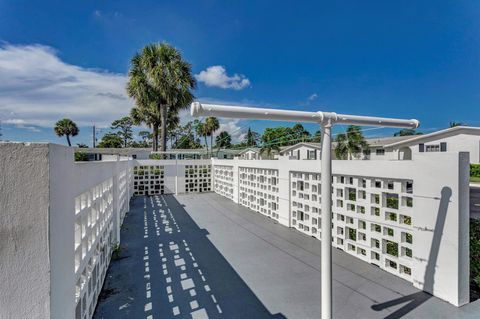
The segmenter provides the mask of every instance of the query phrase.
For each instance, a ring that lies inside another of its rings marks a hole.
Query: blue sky
[[[10,1],[0,0],[0,117],[4,139],[26,141],[48,141],[66,143],[53,134],[52,125],[58,118],[69,117],[80,124],[81,133],[73,142],[90,142],[90,123],[102,126],[128,112],[132,102],[125,96],[124,87],[130,57],[147,43],[166,41],[181,50],[199,80],[195,95],[199,100],[237,103],[273,107],[419,119],[425,131],[446,127],[450,120],[480,126],[480,3],[476,1],[274,1],[92,1]],[[257,121],[223,121],[223,127],[239,137],[248,125],[261,132],[265,127],[283,124]],[[384,129],[368,131],[367,135],[390,135],[391,131]],[[306,125],[312,132],[317,128],[313,125]]]

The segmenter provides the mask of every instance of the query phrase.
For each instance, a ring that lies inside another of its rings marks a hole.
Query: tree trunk
[[[71,146],[71,142],[68,134],[67,133],[66,137],[68,145],[69,146]]]
[[[161,125],[161,130],[160,135],[161,133],[161,140],[160,138],[161,143],[161,147],[160,148],[162,152],[166,152],[167,142],[167,131],[166,133],[167,127],[167,106],[166,104],[162,104],[160,105]]]
[[[213,131],[210,136],[210,140],[211,142],[210,146],[211,152],[211,156],[213,156]]]
[[[207,139],[207,135],[204,135],[205,144],[206,148],[206,154],[208,158],[208,146]]]
[[[153,124],[152,130],[153,130],[152,146],[152,150],[156,152],[157,150],[158,152],[158,126],[157,124]]]

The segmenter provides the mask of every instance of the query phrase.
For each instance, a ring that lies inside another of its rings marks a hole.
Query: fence
[[[0,226],[3,242],[1,264],[0,317],[4,318],[91,318],[105,277],[114,244],[120,241],[120,226],[129,207],[129,200],[133,192],[133,160],[123,160],[92,162],[74,162],[71,148],[50,144],[35,144],[9,143],[0,145],[0,167],[2,174],[0,205],[1,215]]]
[[[431,156],[418,156],[414,161],[334,161],[332,167],[333,172],[332,189],[332,226],[333,246],[409,281],[415,286],[458,306],[469,302],[469,261],[468,228],[469,224],[468,153],[440,153],[433,162]],[[320,240],[321,204],[320,161],[295,161],[281,156],[278,160],[212,160],[214,180],[213,191],[266,216]]]

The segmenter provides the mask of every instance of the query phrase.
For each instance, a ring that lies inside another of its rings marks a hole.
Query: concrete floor
[[[214,193],[189,195],[149,197],[139,197],[135,199],[122,228],[122,250],[120,260],[112,261],[94,318],[156,318],[190,318],[194,319],[217,318],[319,318],[320,308],[320,242],[281,225],[215,194]],[[458,308],[420,291],[407,282],[338,250],[333,250],[334,319],[367,318],[480,318],[480,301]]]

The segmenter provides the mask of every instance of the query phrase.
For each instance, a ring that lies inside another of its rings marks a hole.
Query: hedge
[[[471,219],[470,222],[470,278],[473,283],[480,289],[480,220]]]
[[[470,164],[470,176],[473,177],[480,177],[480,164]]]

